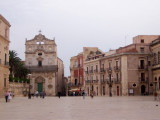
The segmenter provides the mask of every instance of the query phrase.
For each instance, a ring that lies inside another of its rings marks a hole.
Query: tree
[[[25,79],[27,75],[29,72],[29,71],[24,65],[24,64],[18,56],[18,54],[14,51],[9,51],[9,59],[10,71],[10,75],[13,79],[15,77],[21,79]]]

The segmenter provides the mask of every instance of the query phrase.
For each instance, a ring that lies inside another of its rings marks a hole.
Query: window
[[[144,60],[140,60],[140,68],[143,69],[144,69]]]
[[[6,89],[6,78],[4,78],[4,86]]]
[[[74,67],[77,67],[77,61],[74,62]]]
[[[142,46],[140,49],[141,53],[144,53],[144,48]]]
[[[141,39],[141,43],[144,43],[144,39]]]
[[[103,86],[103,95],[105,95],[105,86]]]
[[[117,82],[119,80],[118,76],[118,72],[116,75]]]
[[[96,80],[98,80],[98,76],[96,76]]]
[[[77,79],[75,79],[75,85],[77,85]]]
[[[157,63],[157,56],[155,52],[154,55],[154,59],[153,57],[154,61],[153,60],[155,66]]]
[[[111,68],[111,63],[109,61],[109,68]]]
[[[103,76],[103,82],[104,80],[104,74]]]
[[[5,32],[5,36],[7,39],[8,35],[8,29],[6,27]]]
[[[38,61],[38,66],[42,66],[42,61]]]
[[[158,64],[160,64],[160,52],[158,52]]]
[[[96,71],[98,71],[98,65],[96,65]]]
[[[118,67],[118,61],[116,61],[116,67]]]
[[[43,53],[38,53],[39,56],[43,55],[41,54]]]
[[[148,62],[148,66],[150,66],[151,62],[149,60]]]
[[[145,74],[143,73],[141,73],[141,81],[145,81]]]
[[[5,52],[5,63],[3,64],[7,65],[7,54]]]

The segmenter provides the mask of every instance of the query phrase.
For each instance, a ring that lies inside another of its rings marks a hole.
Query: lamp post
[[[29,90],[28,99],[31,99],[31,94],[30,89],[31,87],[30,82],[30,78],[31,74],[28,74],[29,80]]]

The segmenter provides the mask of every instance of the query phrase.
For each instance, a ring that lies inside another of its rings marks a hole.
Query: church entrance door
[[[43,83],[38,83],[38,92],[42,92],[43,88]]]

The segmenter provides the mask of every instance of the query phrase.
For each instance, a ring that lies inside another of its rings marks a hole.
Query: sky
[[[74,56],[83,51],[83,47],[97,47],[105,53],[111,49],[116,49],[132,43],[132,37],[139,35],[159,35],[160,29],[160,0],[0,0],[0,14],[4,16],[8,20],[11,25],[10,32],[10,50],[15,50],[18,54],[19,57],[23,60],[25,60],[25,39],[33,39],[35,35],[39,34],[38,30],[41,30],[43,35],[45,35],[49,39],[53,39],[55,36],[55,41],[57,45],[58,57],[62,59],[65,67],[65,75],[66,77],[70,75],[70,58]]]

